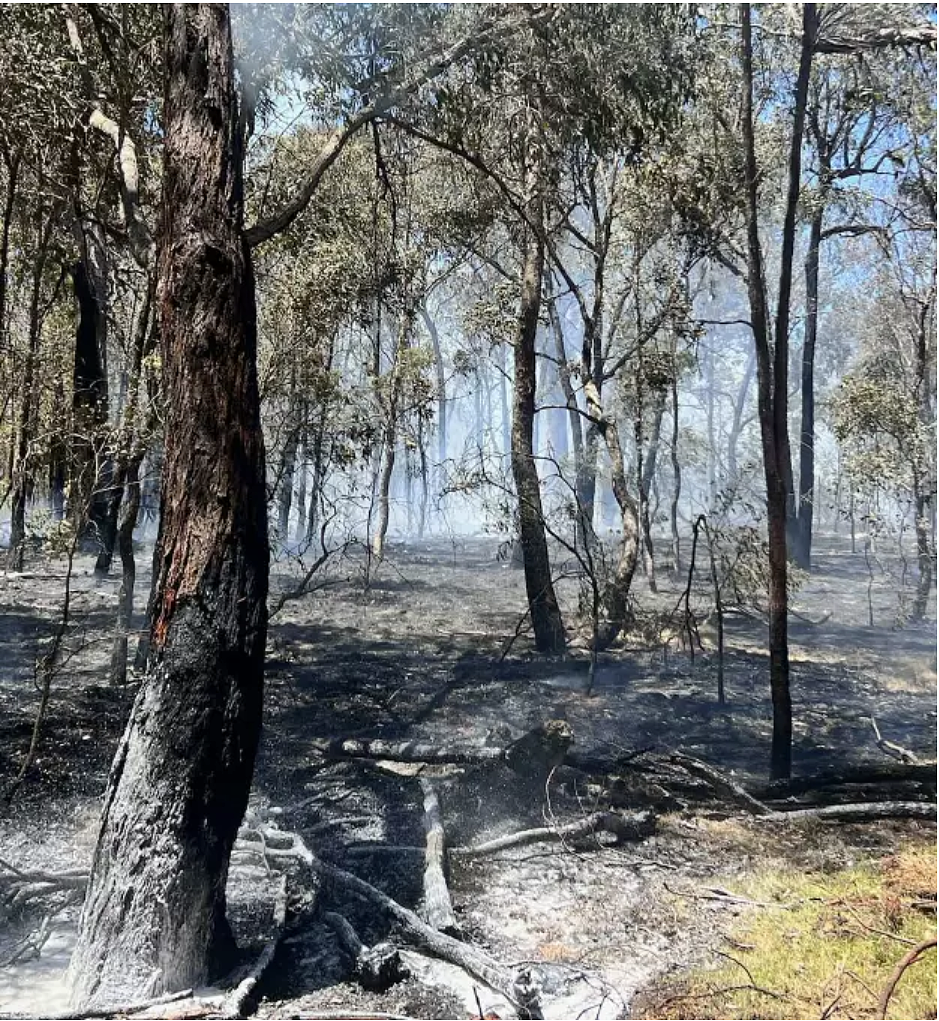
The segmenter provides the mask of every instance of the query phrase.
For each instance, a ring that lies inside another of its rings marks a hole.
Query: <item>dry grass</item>
[[[916,944],[936,936],[936,847],[910,844],[888,858],[826,874],[805,874],[777,869],[736,885],[734,892],[758,902],[786,905],[782,910],[756,908],[743,917],[714,952],[716,967],[665,981],[643,994],[633,1007],[633,1018],[759,1019],[764,1018],[815,1019],[864,1019],[877,1017],[877,1000],[898,961]],[[888,1019],[936,1019],[937,991],[935,950],[930,950],[905,973],[889,1003]]]

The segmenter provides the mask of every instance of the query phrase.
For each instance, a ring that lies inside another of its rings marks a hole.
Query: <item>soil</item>
[[[383,563],[370,563],[358,546],[334,562],[315,591],[287,602],[271,621],[264,728],[251,811],[301,835],[318,854],[374,883],[406,905],[418,906],[421,892],[423,825],[417,768],[324,760],[313,745],[318,738],[361,736],[465,745],[499,742],[553,718],[569,722],[578,750],[656,748],[691,753],[747,782],[765,781],[771,722],[763,623],[755,616],[727,616],[726,705],[716,703],[716,662],[707,626],[694,657],[651,611],[674,608],[685,581],[662,576],[655,596],[640,584],[636,600],[647,612],[643,630],[600,659],[589,695],[586,651],[553,660],[535,657],[524,628],[523,574],[499,558],[495,539],[478,538],[392,545]],[[656,835],[630,846],[587,848],[540,844],[453,864],[450,883],[461,933],[505,965],[537,965],[550,1017],[627,1017],[631,1000],[653,977],[705,954],[738,906],[701,896],[705,888],[780,860],[820,869],[890,852],[901,839],[934,840],[935,826],[913,822],[805,827],[798,838],[755,823],[678,813],[660,819]],[[886,739],[930,758],[936,753],[935,622],[897,628],[899,566],[882,556],[871,577],[864,558],[830,536],[821,540],[814,573],[797,595],[791,628],[796,775],[884,758],[873,742],[871,715]],[[94,580],[90,556],[75,562],[68,656],[54,677],[36,760],[0,821],[0,860],[20,869],[60,870],[86,866],[94,844],[97,804],[134,690],[105,687],[118,579]],[[413,1017],[468,1017],[488,1009],[509,1017],[509,1006],[456,969],[408,952],[412,977],[380,996],[360,989],[319,910],[336,895],[294,869],[290,877],[289,933],[263,983],[258,1015],[272,1019],[368,1010]],[[5,789],[23,762],[39,700],[32,667],[59,618],[66,564],[36,560],[24,574],[0,575],[0,790]],[[424,769],[440,793],[448,842],[463,845],[524,828],[570,822],[593,809],[582,789],[560,777],[534,789],[502,766]],[[74,899],[0,915],[0,963],[20,949],[21,959],[0,968],[0,1012],[54,1012],[65,1004],[62,976],[74,937],[78,906]],[[273,885],[258,854],[239,849],[230,880],[231,913],[248,952],[258,948],[268,928]],[[366,904],[338,903],[366,944],[390,934]],[[303,568],[289,557],[274,566],[272,604],[296,585]],[[577,603],[577,581],[566,577],[558,588],[570,623]],[[36,955],[21,948],[46,915],[48,938]],[[146,603],[149,554],[139,550],[138,604]],[[708,595],[703,581],[692,599],[704,611]]]

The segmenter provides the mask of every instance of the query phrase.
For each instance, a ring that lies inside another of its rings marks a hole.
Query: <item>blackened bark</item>
[[[803,32],[789,155],[787,200],[784,218],[775,343],[771,346],[764,267],[759,232],[758,173],[755,147],[753,97],[754,84],[751,4],[742,4],[743,127],[746,182],[746,204],[749,301],[757,362],[758,398],[767,503],[769,558],[768,613],[769,623],[770,680],[773,708],[773,732],[770,767],[771,779],[787,778],[791,773],[792,715],[789,670],[787,586],[787,526],[791,516],[791,471],[787,411],[789,317],[796,210],[801,180],[801,151],[810,72],[817,22],[816,5],[803,4]]]
[[[797,525],[792,553],[795,562],[801,569],[810,570],[815,496],[815,401],[814,378],[815,355],[818,329],[819,259],[825,205],[820,201],[811,219],[808,251],[805,264],[806,314],[802,355],[799,496],[797,508]]]
[[[114,494],[110,488],[103,492],[99,483],[103,437],[107,422],[107,389],[99,342],[99,323],[103,310],[84,261],[78,261],[71,270],[78,316],[76,330],[73,375],[73,423],[74,435],[71,489],[80,506],[89,506],[89,540],[100,556],[95,566],[95,574],[105,574],[109,568],[114,539],[117,507],[113,506]]]
[[[233,947],[225,916],[225,887],[231,849],[247,803],[260,727],[268,577],[265,474],[256,367],[256,318],[254,277],[243,234],[242,157],[238,137],[230,24],[227,5],[203,4],[166,7],[166,88],[164,108],[164,191],[157,271],[157,292],[167,409],[166,449],[162,499],[162,549],[148,669],[111,771],[76,949],[70,967],[73,1000],[83,1005],[132,1001],[148,995],[203,983]]]
[[[511,438],[511,460],[519,507],[519,530],[528,599],[536,647],[541,653],[560,653],[565,647],[564,627],[553,584],[545,531],[540,486],[533,449],[536,379],[536,339],[541,301],[545,256],[541,231],[529,233],[524,243],[519,322],[514,351],[513,416]],[[541,208],[536,198],[531,204]]]

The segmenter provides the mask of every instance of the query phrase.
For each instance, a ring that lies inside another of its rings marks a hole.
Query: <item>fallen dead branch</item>
[[[651,812],[640,812],[628,817],[615,812],[599,811],[565,826],[536,828],[513,833],[472,846],[454,848],[452,853],[467,857],[478,857],[510,848],[540,842],[577,840],[603,832],[612,834],[618,843],[634,840],[640,840],[654,832],[655,818]]]
[[[928,949],[937,947],[937,938],[932,938],[921,943],[912,949],[901,959],[881,993],[879,998],[876,1017],[881,1021],[886,1021],[887,1012],[890,1000],[899,982],[908,968],[919,960]]]
[[[416,949],[455,965],[477,978],[512,1003],[521,1017],[535,1019],[542,1017],[537,994],[482,951],[430,927],[415,913],[365,881],[316,857],[297,834],[265,827],[268,856],[292,858],[304,864],[331,885],[368,901],[393,918],[407,942]]]
[[[920,802],[881,802],[835,805],[776,812],[760,817],[760,821],[775,823],[814,820],[849,822],[863,822],[891,818],[918,818],[936,821],[937,815],[937,808],[935,804]]]
[[[445,833],[439,799],[431,783],[424,778],[420,780],[423,798],[426,843],[423,880],[423,916],[432,928],[454,935],[458,933],[459,928],[453,909],[445,873],[446,857]]]
[[[673,752],[666,757],[667,761],[679,766],[688,772],[705,780],[717,791],[755,815],[768,815],[772,813],[771,809],[748,793],[743,787],[715,768],[700,760],[683,753]]]
[[[875,718],[872,714],[869,719],[875,738],[875,742],[878,748],[886,754],[904,763],[911,764],[919,764],[920,760],[913,752],[899,745],[884,739]]]
[[[328,758],[372,759],[409,763],[470,764],[504,761],[505,749],[496,747],[474,746],[463,747],[434,745],[416,741],[390,742],[378,739],[327,739],[311,741],[313,749]]]
[[[273,960],[285,930],[287,901],[286,876],[281,875],[276,889],[273,914],[274,932],[255,961],[248,973],[228,995],[223,1002],[219,1016],[223,1018],[242,1018],[246,1016],[246,1006],[264,973]]]

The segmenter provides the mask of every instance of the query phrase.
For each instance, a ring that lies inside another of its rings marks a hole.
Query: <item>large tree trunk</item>
[[[742,5],[744,134],[748,270],[748,293],[757,362],[758,400],[766,489],[769,554],[768,614],[769,626],[770,680],[773,709],[773,731],[770,767],[771,779],[788,778],[791,773],[792,716],[789,674],[787,585],[787,525],[790,518],[791,470],[787,414],[789,316],[796,210],[801,180],[801,148],[817,16],[815,4],[803,5],[803,34],[789,157],[787,199],[783,227],[780,276],[774,345],[770,341],[765,275],[759,232],[758,168],[755,149],[753,97],[754,85],[752,43],[751,4]]]
[[[256,367],[256,307],[251,259],[243,238],[242,151],[238,134],[228,5],[203,4],[166,7],[166,91],[164,109],[164,193],[157,279],[167,417],[161,559],[147,673],[112,767],[70,978],[74,1002],[87,1006],[128,1001],[205,982],[212,970],[229,962],[232,939],[225,917],[225,887],[231,850],[247,803],[260,727],[268,581],[265,474]]]
[[[544,264],[544,246],[540,232],[530,232],[524,243],[524,259],[521,288],[519,325],[514,350],[513,418],[511,436],[511,461],[519,508],[519,527],[528,601],[537,650],[547,653],[561,653],[565,646],[564,627],[553,584],[545,531],[540,485],[533,449],[536,379],[536,338],[541,301]],[[540,198],[530,203],[540,210]]]
[[[815,494],[815,401],[814,378],[815,355],[818,326],[819,260],[824,211],[824,204],[820,201],[813,213],[810,229],[809,245],[805,263],[806,315],[802,356],[799,494],[797,510],[797,525],[792,553],[795,562],[801,569],[810,570]]]

